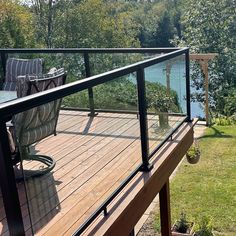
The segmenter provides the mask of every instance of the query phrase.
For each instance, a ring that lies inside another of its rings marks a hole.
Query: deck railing
[[[0,105],[0,181],[7,220],[10,234],[13,235],[23,235],[25,232],[17,189],[8,140],[6,122],[11,119],[14,115],[55,100],[83,91],[88,90],[90,116],[94,116],[98,112],[137,113],[139,118],[141,146],[142,158],[138,167],[124,180],[120,186],[91,216],[78,230],[75,234],[79,236],[103,210],[107,215],[107,206],[130,181],[139,171],[150,171],[152,167],[150,159],[173,134],[179,127],[182,123],[191,119],[190,110],[190,91],[189,68],[189,48],[163,48],[161,49],[0,49],[2,68],[2,77],[4,77],[7,58],[13,55],[31,55],[39,57],[40,55],[65,54],[79,54],[83,55],[83,61],[79,64],[84,66],[85,78],[56,88],[33,95],[5,103]],[[181,114],[183,117],[182,121],[172,129],[166,132],[161,142],[150,152],[149,146],[148,121],[148,115],[154,111],[148,107],[147,98],[147,84],[145,78],[147,69],[151,67],[170,60],[174,60],[180,56],[184,56],[184,97],[185,101]],[[132,82],[134,79],[137,86],[137,106],[135,110],[109,109],[98,109],[95,105],[94,93],[93,88],[115,80],[127,75],[132,75]],[[114,55],[119,54],[138,54],[142,55],[149,54],[149,59],[144,60],[92,76],[91,67],[91,56],[94,55],[110,54]],[[72,109],[66,105],[63,109]],[[79,107],[74,107],[73,109],[80,109]],[[67,77],[70,79],[70,72]],[[150,54],[153,54],[151,59]],[[89,110],[85,108],[83,110]]]

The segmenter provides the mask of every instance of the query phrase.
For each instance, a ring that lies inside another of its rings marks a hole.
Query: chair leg
[[[25,176],[19,176],[15,178],[18,180],[28,179],[32,178],[39,177],[48,173],[54,168],[56,163],[54,159],[52,157],[43,155],[30,155],[28,154],[26,158],[25,154],[23,159],[22,157],[22,162],[23,160],[30,161],[36,161],[43,164],[45,167],[40,168],[36,170],[24,169],[23,171],[23,175]]]

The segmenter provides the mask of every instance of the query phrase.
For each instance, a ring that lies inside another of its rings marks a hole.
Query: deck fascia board
[[[157,154],[151,159],[154,164],[154,168],[149,172],[139,173],[112,204],[109,208],[108,216],[99,219],[85,234],[88,235],[113,235],[111,236],[129,235],[129,234],[157,194],[158,194],[163,186],[168,180],[174,170],[182,159],[186,152],[193,142],[193,132],[194,123],[184,123],[175,134],[172,141],[167,142]]]

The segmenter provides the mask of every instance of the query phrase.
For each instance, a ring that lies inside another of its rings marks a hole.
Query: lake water
[[[179,61],[172,64],[170,72],[170,88],[176,91],[178,95],[179,103],[180,104],[183,111],[184,112],[186,112],[186,101],[185,96],[186,98],[185,73],[185,62],[183,61]],[[165,63],[161,63],[156,65],[149,67],[145,69],[145,80],[151,82],[158,82],[166,86],[167,83],[166,78],[166,65]],[[195,117],[204,117],[205,115],[200,103],[196,102],[191,102],[191,114],[192,118]],[[191,92],[195,92],[195,90],[191,85]]]

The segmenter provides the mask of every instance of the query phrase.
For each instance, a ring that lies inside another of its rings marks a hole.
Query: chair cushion
[[[39,58],[33,59],[22,59],[10,58],[7,60],[6,67],[6,73],[5,80],[3,86],[3,90],[12,91],[16,91],[16,85],[17,77],[20,75],[37,75],[42,74],[43,68],[43,60]]]
[[[61,68],[57,70],[52,71],[54,72],[42,75],[29,75],[19,76],[18,75],[16,84],[17,96],[18,98],[37,93],[38,92],[47,90],[64,84],[65,82],[62,77],[63,77],[65,72],[64,69],[65,68]]]
[[[38,106],[24,112],[15,115],[13,120],[16,132],[16,135],[18,139],[18,143],[22,146],[28,146],[54,133],[55,133],[57,121],[58,119],[60,106],[61,104],[61,99],[57,99],[57,100]],[[17,93],[19,97],[21,97],[37,93],[38,92],[47,90],[65,84],[65,76],[64,69],[61,69],[52,75],[34,76],[27,75],[23,76],[17,80]]]

